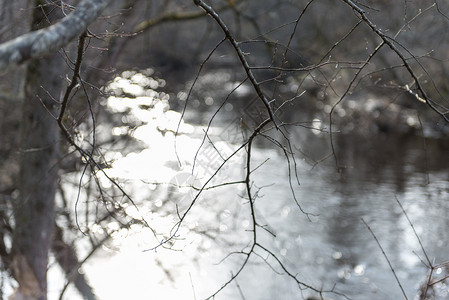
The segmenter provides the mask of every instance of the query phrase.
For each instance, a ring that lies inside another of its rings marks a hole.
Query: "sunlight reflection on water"
[[[112,151],[105,153],[105,157],[112,159],[112,166],[105,171],[112,178],[126,181],[126,185],[139,205],[139,210],[130,205],[125,208],[127,214],[137,219],[144,218],[154,230],[165,235],[172,229],[177,220],[173,206],[176,202],[181,210],[194,196],[194,191],[187,186],[193,185],[199,187],[212,175],[214,170],[221,164],[222,158],[210,154],[214,147],[229,155],[233,149],[219,140],[212,146],[207,141],[199,150],[206,127],[190,125],[180,121],[181,113],[170,110],[168,105],[169,95],[151,90],[158,88],[158,81],[135,72],[125,72],[119,77],[115,78],[105,90],[116,94],[108,97],[106,104],[111,113],[127,115],[123,122],[137,124],[130,132],[125,123],[112,128],[112,134],[119,135],[128,134],[145,145],[143,150],[133,151],[125,155]],[[101,299],[180,299],[193,298],[194,289],[197,293],[204,294],[204,287],[215,286],[219,278],[226,277],[228,271],[221,276],[208,276],[208,267],[197,268],[199,252],[203,263],[209,260],[209,266],[217,262],[223,257],[216,255],[221,251],[211,250],[212,244],[201,232],[201,224],[191,218],[178,233],[183,239],[177,240],[174,248],[183,251],[176,251],[160,248],[156,251],[142,252],[157,245],[152,231],[146,228],[137,227],[130,230],[119,230],[113,234],[113,243],[104,249],[108,254],[104,257],[99,257],[86,268],[92,283]],[[230,229],[229,218],[231,212],[224,208],[221,217],[229,221],[216,224],[219,232],[225,233]],[[103,187],[112,187],[109,181],[103,174],[97,173]],[[170,195],[171,185],[178,186],[169,203],[164,198]],[[153,191],[148,203],[138,199],[147,194],[149,189]],[[192,161],[197,154],[197,164],[192,174]],[[209,128],[210,137],[220,129]],[[215,216],[208,214],[203,214],[206,219]],[[159,184],[164,184],[167,188],[160,189]],[[201,284],[193,282],[201,277]],[[231,201],[223,207],[233,206]],[[171,211],[165,206],[172,206]],[[157,212],[152,212],[152,206]]]
[[[359,220],[363,217],[373,227],[390,256],[409,295],[413,295],[426,272],[414,252],[420,248],[410,227],[394,201],[396,194],[401,199],[420,234],[424,235],[434,256],[444,259],[443,249],[449,238],[446,234],[437,234],[427,221],[431,215],[443,229],[447,218],[441,211],[444,206],[434,194],[439,190],[441,198],[447,198],[449,192],[445,180],[436,180],[424,188],[420,182],[422,175],[410,164],[399,170],[388,164],[371,170],[358,172],[352,167],[367,164],[366,152],[361,151],[363,158],[358,162],[358,153],[351,147],[345,148],[349,167],[342,174],[335,171],[333,164],[323,163],[313,168],[303,160],[297,161],[301,186],[294,185],[293,189],[305,210],[318,214],[309,221],[293,202],[285,159],[281,152],[262,146],[253,150],[253,167],[265,162],[253,175],[254,188],[261,188],[257,204],[259,219],[276,237],[264,231],[260,233],[259,242],[267,244],[300,279],[319,287],[325,284],[328,289],[335,283],[339,289],[355,299],[392,299],[401,295],[383,256],[369,233]],[[242,261],[234,256],[217,265],[229,251],[240,251],[248,245],[251,221],[242,186],[229,186],[203,195],[180,231],[174,247],[177,251],[160,248],[156,251],[142,252],[158,244],[151,230],[137,226],[115,233],[113,243],[104,249],[106,255],[96,257],[86,268],[86,272],[101,299],[200,299],[219,288],[229,277],[236,264]],[[207,139],[198,154],[207,127],[181,123],[178,129],[180,114],[169,109],[169,95],[153,90],[166,82],[147,77],[147,73],[126,72],[112,82],[109,89],[117,94],[107,99],[107,107],[112,112],[126,115],[126,124],[119,124],[111,130],[114,135],[129,134],[143,144],[127,154],[115,151],[106,152],[105,156],[113,161],[107,175],[125,181],[127,189],[135,198],[140,210],[131,205],[124,206],[127,213],[137,219],[144,218],[158,234],[159,240],[166,237],[177,221],[176,210],[184,211],[196,194],[189,186],[201,187],[224,160],[216,153],[218,149],[227,158],[237,146],[216,137],[223,128],[209,128],[208,135],[213,145]],[[300,293],[295,283],[277,273],[283,273],[274,260],[264,257],[259,261],[252,261],[238,279],[247,299],[267,300],[276,299],[297,299]],[[242,154],[235,157],[211,184],[243,179]],[[311,136],[323,141],[322,122],[316,118]],[[219,295],[218,299],[235,299],[239,295],[234,285]],[[303,137],[306,133],[300,131],[292,133],[292,142]],[[428,171],[436,178],[445,178],[446,172]],[[103,187],[110,186],[109,181],[99,173]],[[178,98],[185,98],[187,94],[180,91]],[[197,153],[197,165],[193,168],[193,161]],[[332,294],[329,299],[344,299]],[[413,155],[412,150],[402,156]],[[267,267],[263,259],[272,265]],[[439,247],[436,240],[442,241]]]

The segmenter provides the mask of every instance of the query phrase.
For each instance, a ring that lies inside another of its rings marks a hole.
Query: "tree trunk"
[[[14,178],[17,178],[18,171],[18,167],[16,163],[19,135],[17,134],[20,121],[20,106],[24,97],[24,83],[26,66],[21,66],[6,73],[0,69],[0,126],[1,130],[0,139],[0,205],[6,207],[6,195],[10,194],[14,188]],[[31,24],[31,8],[33,3],[28,0],[18,0],[14,1],[6,0],[0,0],[0,44],[5,42],[13,38],[29,32]]]
[[[54,222],[54,202],[58,178],[59,142],[59,126],[52,115],[56,115],[57,101],[62,88],[65,63],[58,53],[42,59],[33,61],[28,64],[25,85],[25,98],[22,106],[20,153],[19,196],[13,205],[15,224],[13,239],[11,270],[19,286],[13,299],[45,300],[47,296],[47,275],[48,255],[51,244]],[[33,19],[34,30],[39,26],[46,25],[46,20],[52,16],[42,14],[42,9],[35,9]]]
[[[33,2],[28,0],[0,0],[0,43],[4,43],[14,38],[29,32],[31,27],[31,23]],[[6,74],[2,74],[4,70],[0,71],[1,76],[0,87],[0,93],[3,97],[3,100],[14,102],[17,105],[19,99],[23,98],[23,83],[25,66],[10,71]]]
[[[26,79],[25,100],[23,104],[23,113],[21,125],[21,149],[19,183],[19,196],[13,205],[15,221],[15,226],[13,240],[13,273],[19,284],[21,294],[35,297],[29,299],[46,299],[46,276],[49,252],[54,221],[54,201],[58,176],[59,140],[59,129],[55,119],[49,113],[54,113],[55,102],[49,95],[56,95],[60,90],[60,80],[55,73],[55,59],[50,58],[37,62],[32,62],[28,70]]]

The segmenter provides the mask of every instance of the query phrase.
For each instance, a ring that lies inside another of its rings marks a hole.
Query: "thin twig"
[[[264,104],[268,112],[269,116],[275,126],[279,131],[272,108],[271,104],[262,91],[258,82],[254,76],[246,58],[238,43],[231,32],[227,26],[221,18],[211,6],[207,5],[204,1],[200,0],[194,0],[195,4],[205,10],[216,22],[220,27],[231,44],[235,50],[243,67],[257,94]]]
[[[405,292],[404,288],[403,288],[401,283],[389,259],[379,241],[374,233],[370,227],[365,221],[362,217],[361,220],[363,223],[367,228],[373,237],[379,247],[391,270],[400,288],[405,299],[408,299]]]

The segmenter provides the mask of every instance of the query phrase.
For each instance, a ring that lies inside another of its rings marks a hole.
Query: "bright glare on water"
[[[106,99],[106,108],[116,114],[123,114],[123,124],[115,124],[109,134],[115,136],[130,135],[142,145],[125,153],[105,149],[103,154],[113,162],[107,172],[108,176],[117,179],[136,202],[138,209],[128,203],[123,204],[126,213],[137,219],[144,219],[152,229],[134,225],[129,229],[118,230],[118,224],[110,223],[107,229],[114,232],[112,241],[82,267],[100,299],[202,299],[219,289],[237,269],[243,258],[239,254],[227,257],[229,253],[245,250],[251,240],[251,219],[243,185],[229,185],[207,191],[199,198],[178,232],[171,249],[159,248],[150,250],[169,236],[178,220],[177,212],[181,214],[189,207],[197,192],[190,187],[201,188],[239,145],[223,140],[223,128],[192,125],[180,120],[182,114],[169,109],[169,95],[157,91],[166,81],[151,78],[151,70],[141,72],[126,72],[112,81],[105,91],[116,92]],[[398,171],[394,166],[386,165],[378,169],[359,159],[355,148],[347,148],[347,166],[366,165],[367,169],[348,168],[342,174],[335,171],[333,162],[324,162],[315,167],[300,158],[296,162],[301,185],[289,184],[287,163],[281,151],[259,144],[253,151],[253,168],[260,166],[252,177],[254,191],[258,191],[257,216],[265,230],[260,230],[258,241],[276,254],[297,278],[319,288],[330,289],[336,284],[336,289],[357,300],[399,299],[402,295],[380,250],[367,228],[361,223],[361,217],[370,225],[390,258],[409,298],[413,298],[427,272],[418,256],[422,257],[419,244],[406,218],[398,208],[395,197],[400,199],[431,254],[440,261],[449,258],[443,250],[449,241],[448,230],[436,233],[448,220],[446,214],[440,214],[448,205],[440,201],[448,198],[449,190],[445,171],[428,171],[433,180],[429,185],[422,185],[425,175],[410,164]],[[252,299],[263,300],[300,298],[301,293],[296,284],[287,277],[275,260],[259,250],[234,283],[220,293],[216,299]],[[245,151],[230,159],[208,186],[245,179]],[[313,130],[292,132],[291,141],[302,146],[307,133],[319,148],[326,136],[322,131],[322,121],[312,118]],[[292,196],[292,188],[303,210],[316,214],[309,219],[299,209]],[[98,173],[102,186],[109,189],[112,185],[104,175]],[[405,161],[417,155],[413,149],[402,155]],[[50,283],[57,282],[59,272],[50,272]],[[186,100],[187,92],[178,92],[178,99]],[[210,97],[204,100],[211,107],[216,102]],[[345,299],[329,293],[326,299]],[[91,230],[102,232],[103,228],[93,226]]]

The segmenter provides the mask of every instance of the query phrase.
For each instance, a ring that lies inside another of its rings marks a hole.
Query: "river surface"
[[[252,192],[257,194],[255,205],[259,224],[257,242],[278,257],[279,261],[257,246],[254,254],[238,277],[217,295],[215,299],[289,300],[317,296],[316,292],[299,285],[286,274],[286,270],[302,283],[327,291],[333,290],[338,293],[323,293],[324,299],[405,299],[414,299],[428,274],[425,255],[413,230],[417,233],[431,262],[436,265],[449,260],[449,141],[401,135],[375,134],[367,136],[345,134],[335,135],[333,156],[328,134],[319,120],[306,115],[301,117],[317,128],[312,130],[306,126],[288,127],[289,143],[272,130],[266,132],[295,153],[295,160],[263,136],[256,139],[252,154]],[[141,98],[110,97],[104,104],[115,113],[129,112],[124,123],[142,122],[131,131],[140,146],[128,153],[117,151],[106,151],[105,156],[114,159],[109,174],[123,181],[140,208],[139,212],[129,205],[127,214],[142,215],[159,234],[158,239],[166,238],[177,221],[177,214],[186,211],[197,193],[186,185],[201,187],[239,146],[239,142],[247,136],[242,119],[235,104],[223,105],[223,117],[209,127],[206,123],[217,107],[215,94],[194,99],[177,136],[173,135],[181,113],[170,110],[168,94],[149,93],[137,87],[139,81],[145,81],[144,76],[135,76],[133,82],[126,81],[136,73],[129,73],[116,81],[116,88],[121,87]],[[137,226],[115,235],[112,243],[88,262],[84,268],[100,299],[202,299],[213,294],[237,272],[244,260],[243,251],[248,251],[252,238],[252,219],[243,184],[232,184],[204,191],[188,214],[171,249],[160,248],[148,251],[158,243],[150,230]],[[244,180],[247,154],[243,149],[231,158],[207,186]],[[438,299],[448,299],[448,286],[443,282],[434,287]],[[228,77],[221,75],[207,79],[221,86],[235,86]],[[110,131],[116,135],[127,133],[126,125],[116,126]],[[447,274],[446,268],[437,268],[433,273],[438,277]],[[187,91],[176,94],[183,102]],[[243,86],[238,93],[244,95],[249,92]],[[206,131],[208,136],[199,150]],[[159,84],[155,81],[152,85],[156,91]],[[402,204],[407,216],[402,211],[398,201]]]

